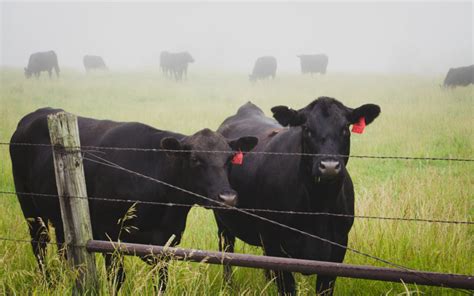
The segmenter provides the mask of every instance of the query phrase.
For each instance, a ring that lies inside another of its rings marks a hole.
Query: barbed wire
[[[322,237],[276,221],[267,218],[239,208],[234,207],[202,195],[168,183],[123,167],[113,162],[109,161],[90,152],[90,155],[100,160],[99,161],[86,157],[82,159],[92,162],[120,170],[145,179],[174,189],[219,205],[226,208],[231,208],[236,211],[252,217],[280,227],[303,235],[329,244],[337,247],[342,248],[354,253],[397,268],[402,269],[428,281],[434,282],[429,278],[418,274],[417,271],[397,263],[394,263],[385,259],[369,254]],[[389,157],[371,156],[374,158],[408,159],[412,160],[416,159],[429,160],[472,161],[474,161],[474,159],[446,158],[422,158],[400,157]],[[103,147],[85,146],[80,147],[68,147],[68,149],[74,148],[83,149],[103,149]],[[195,152],[224,153],[232,153],[234,152],[222,151],[198,151]],[[292,155],[296,155],[317,156],[313,154],[308,154],[300,153],[298,154],[289,154]],[[163,149],[146,149],[149,151],[166,151]],[[39,144],[42,146],[46,146],[53,147],[50,144]],[[109,147],[114,149],[116,148],[129,150],[129,148]],[[37,146],[39,145],[27,143],[27,146]],[[280,153],[275,153],[279,155],[289,155]],[[188,153],[191,151],[180,151]],[[467,293],[466,291],[460,290],[459,291]],[[170,150],[174,152],[178,151]]]
[[[252,212],[272,213],[279,214],[299,215],[316,216],[329,216],[345,218],[370,219],[398,221],[435,223],[448,224],[455,224],[474,225],[474,221],[467,221],[447,220],[437,219],[417,218],[395,217],[376,216],[368,215],[355,215],[335,213],[325,212],[315,212],[293,211],[275,210],[269,209],[247,208],[240,208],[240,209]],[[124,199],[104,197],[82,196],[68,196],[68,198],[72,198],[93,200],[109,202],[134,203],[142,204],[175,207],[194,207],[194,204],[187,204],[168,202],[146,201],[140,200]],[[58,199],[59,195],[55,194],[33,193],[27,192],[5,191],[0,190],[0,194],[33,196],[48,197],[54,197]],[[205,208],[210,209],[233,211],[233,208],[218,206],[207,205]]]
[[[375,256],[341,244],[319,236],[279,222],[255,214],[235,207],[229,206],[224,203],[220,202],[199,194],[148,176],[123,167],[115,163],[93,154],[90,154],[94,157],[100,160],[100,161],[84,157],[85,160],[120,170],[145,179],[183,192],[214,203],[226,208],[232,208],[236,211],[240,212],[244,214],[258,219],[294,232],[296,232],[311,238],[316,239],[334,246],[345,249],[356,254],[366,257],[373,260],[378,261],[397,268],[402,269],[418,277],[434,283],[433,280],[418,273],[418,271],[397,263],[394,263],[385,259]],[[20,240],[4,238],[2,239],[6,240],[27,241],[25,240]],[[457,290],[466,293],[464,290],[456,289]]]
[[[345,157],[367,159],[396,160],[412,160],[435,161],[469,162],[474,162],[474,158],[450,157],[422,157],[400,156],[388,156],[366,155],[354,155],[332,154],[323,154],[291,152],[252,151],[249,151],[245,154],[255,154],[281,156],[307,156],[314,157],[318,156],[337,157]],[[144,148],[122,147],[96,146],[92,146],[84,145],[86,146],[74,147],[68,147],[67,150],[84,151],[81,149],[106,150],[142,152],[163,152],[186,153],[201,153],[232,154],[236,151],[206,150],[175,150],[156,148]],[[53,147],[53,144],[30,143],[20,143],[0,142],[0,145],[11,146],[28,146],[49,147]]]
[[[329,244],[337,247],[342,248],[354,253],[386,264],[397,268],[402,269],[428,281],[435,283],[432,279],[419,274],[416,270],[412,269],[400,264],[392,262],[382,258],[363,252],[351,247],[347,246],[341,244],[322,237],[299,229],[259,215],[234,207],[191,191],[179,187],[126,168],[108,160],[102,158],[96,155],[92,154],[91,155],[101,160],[99,161],[84,157],[85,160],[106,166],[111,167],[148,180],[183,192],[225,207],[233,208],[237,211],[247,215],[291,231],[299,233],[303,235]],[[455,289],[461,292],[468,293],[466,291],[459,289]]]

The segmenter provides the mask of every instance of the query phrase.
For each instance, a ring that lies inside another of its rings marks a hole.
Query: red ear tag
[[[243,154],[240,150],[239,152],[237,152],[234,156],[232,160],[232,164],[237,165],[241,165],[243,162]]]
[[[352,131],[354,133],[362,134],[366,125],[365,121],[365,117],[360,117],[359,121],[357,123],[353,124],[351,132]]]

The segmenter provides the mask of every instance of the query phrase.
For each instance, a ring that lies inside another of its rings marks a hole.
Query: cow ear
[[[365,118],[365,122],[367,125],[373,122],[374,119],[377,118],[381,111],[380,107],[378,105],[372,104],[366,104],[352,110],[349,116],[349,122],[353,124],[359,121],[360,118],[363,117]]]
[[[251,151],[258,143],[258,138],[250,136],[245,136],[247,137],[242,137],[234,140],[230,140],[228,143],[231,148],[235,151],[239,151],[246,152]]]
[[[297,111],[287,107],[288,106],[276,106],[271,109],[273,116],[282,126],[298,126],[303,124],[306,122],[306,118],[304,115]]]
[[[183,150],[183,148],[181,144],[177,139],[170,137],[166,137],[162,139],[160,143],[160,148],[168,151],[166,151],[166,152],[168,156],[176,156],[181,153],[174,152],[172,151]]]

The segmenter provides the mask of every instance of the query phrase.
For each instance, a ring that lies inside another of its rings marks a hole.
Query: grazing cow
[[[108,69],[102,57],[93,55],[85,55],[83,59],[83,62],[86,72],[89,72],[93,70],[108,70]]]
[[[444,87],[466,86],[470,84],[474,84],[474,65],[470,65],[470,66],[455,68],[450,68],[448,72],[444,81]]]
[[[324,54],[315,54],[313,55],[299,55],[296,57],[300,58],[301,72],[304,74],[309,73],[313,74],[314,73],[318,73],[325,74],[327,69],[328,61],[328,56]]]
[[[164,76],[171,77],[173,74],[171,68],[170,62],[171,58],[170,57],[171,53],[167,51],[162,51],[160,54],[160,67]]]
[[[274,79],[276,75],[277,63],[277,61],[275,57],[271,56],[262,56],[264,57],[259,57],[256,61],[253,69],[252,74],[249,75],[249,80],[253,82],[271,77]]]
[[[59,69],[57,56],[54,51],[48,51],[46,52],[39,52],[31,54],[29,58],[28,64],[26,68],[24,68],[24,73],[26,78],[30,78],[33,74],[37,78],[39,78],[41,71],[48,71],[49,77],[52,78],[52,69],[54,68],[57,77],[59,77]]]
[[[166,51],[162,51],[160,55],[160,67],[164,75],[170,77],[174,76],[175,80],[182,80],[183,78],[187,79],[187,72],[188,64],[194,62],[193,57],[187,52],[171,53]]]
[[[233,140],[227,140],[219,134],[208,129],[204,129],[190,136],[161,130],[136,122],[118,122],[79,117],[78,121],[81,145],[107,147],[163,148],[171,151],[167,152],[131,152],[116,150],[109,150],[96,156],[91,152],[89,158],[112,162],[129,169],[230,205],[235,205],[237,198],[236,192],[230,187],[227,174],[232,151],[249,151],[256,145],[257,139],[253,137],[243,137]],[[103,240],[115,240],[146,244],[163,245],[175,234],[171,245],[179,244],[184,230],[188,213],[193,204],[209,205],[209,201],[200,199],[178,190],[135,176],[123,171],[86,160],[84,166],[88,197],[122,199],[128,202],[112,202],[90,199],[89,204],[94,239]],[[63,227],[58,198],[40,198],[20,193],[40,193],[57,195],[51,148],[40,146],[27,147],[11,145],[10,150],[15,187],[24,216],[29,221],[32,247],[41,270],[43,268],[46,243],[49,239],[46,229],[49,222],[56,228],[56,238],[59,245],[64,243]],[[44,108],[27,115],[21,120],[11,139],[11,143],[50,144],[47,121],[47,115],[63,111],[58,109]],[[190,207],[174,207],[137,203],[135,209],[135,218],[125,224],[132,232],[123,231],[117,222],[125,215],[132,205],[134,201],[157,202],[168,202],[186,204]],[[160,291],[166,288],[167,269],[159,269]],[[228,150],[231,154],[214,154],[191,152],[191,150]],[[118,267],[118,289],[124,279],[123,262]],[[108,269],[112,266],[112,255],[108,253],[105,257]],[[176,150],[189,150],[190,152],[172,152]]]
[[[380,109],[378,105],[367,104],[354,109],[345,106],[334,98],[320,97],[299,111],[283,106],[272,107],[273,116],[277,121],[266,117],[260,108],[250,102],[240,107],[236,114],[226,119],[218,129],[227,139],[247,133],[260,139],[254,150],[258,152],[296,153],[290,156],[279,156],[264,154],[251,154],[244,157],[242,165],[233,167],[230,174],[231,185],[239,194],[238,207],[287,211],[316,212],[327,212],[354,215],[354,193],[352,181],[346,167],[350,150],[350,133],[349,126],[364,117],[366,124],[370,124],[379,114]],[[263,247],[265,255],[285,257],[336,262],[343,262],[346,250],[316,239],[238,212],[218,210],[214,210],[218,228],[220,250],[233,252],[236,237],[249,244]],[[303,215],[257,212],[259,215],[346,246],[348,242],[348,235],[353,223],[353,218],[345,217]],[[276,280],[280,294],[295,294],[294,278],[290,272],[276,271]],[[336,276],[317,276],[316,291],[332,294]],[[227,265],[224,269],[225,280],[230,280],[231,270]],[[315,156],[305,156],[298,154],[316,154]]]

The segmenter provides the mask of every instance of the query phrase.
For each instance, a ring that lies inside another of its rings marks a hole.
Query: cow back
[[[181,139],[183,135],[155,129],[141,123],[127,123],[78,117],[80,139],[83,150],[85,176],[88,196],[109,199],[131,200],[131,202],[110,202],[102,200],[89,200],[94,233],[102,235],[107,232],[112,235],[117,233],[117,221],[125,215],[135,200],[163,202],[171,198],[175,202],[186,202],[185,198],[178,200],[180,193],[167,194],[169,189],[164,186],[144,179],[123,171],[101,164],[108,161],[157,179],[173,183],[174,165],[165,154],[151,151],[133,152],[119,149],[114,150],[95,148],[93,147],[114,147],[148,149],[159,148],[161,140],[166,137]],[[57,195],[51,147],[45,146],[20,146],[12,145],[10,149],[15,187],[20,191]],[[17,128],[11,139],[11,143],[50,144],[47,115],[63,111],[59,109],[43,108],[25,116],[19,123]],[[174,227],[182,227],[179,233],[184,229],[183,222],[189,209],[168,209],[164,207],[139,204],[135,206],[137,211],[133,223],[140,231],[135,235],[140,236],[161,226],[156,218],[162,216],[170,211],[182,218],[175,225],[168,228],[174,233]],[[30,214],[50,220],[56,227],[61,221],[58,198],[51,198],[19,197],[25,216]]]

